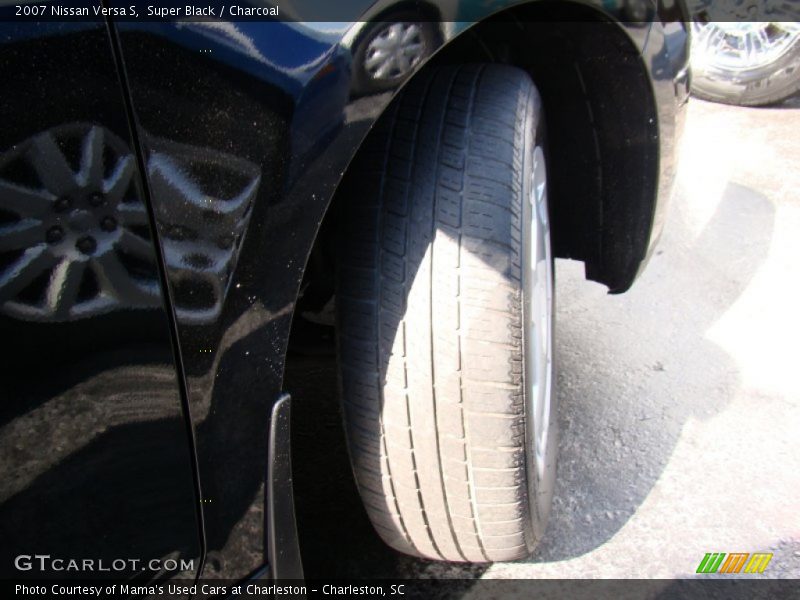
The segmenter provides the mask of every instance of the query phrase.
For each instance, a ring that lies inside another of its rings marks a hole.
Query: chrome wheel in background
[[[691,62],[694,94],[705,99],[732,104],[751,105],[771,104],[786,99],[800,89],[800,24],[792,22],[736,22],[697,21],[692,24],[692,39]]]

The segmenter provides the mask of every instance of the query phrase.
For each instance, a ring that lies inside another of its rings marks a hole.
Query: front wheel
[[[405,553],[434,559],[475,562],[511,560],[527,557],[543,534],[554,487],[557,418],[553,385],[553,276],[547,198],[546,150],[540,97],[526,72],[500,64],[440,67],[416,78],[375,129],[350,178],[338,267],[337,305],[343,409],[349,450],[359,491],[374,528],[389,545]]]

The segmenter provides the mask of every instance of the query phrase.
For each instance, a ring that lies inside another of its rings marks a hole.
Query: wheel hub
[[[550,247],[550,228],[547,204],[547,182],[545,158],[542,148],[538,146],[534,150],[529,201],[531,206],[530,267],[527,304],[526,343],[526,374],[531,405],[534,458],[538,476],[543,479],[551,415],[552,375],[552,325],[553,287],[552,259]]]
[[[120,237],[116,219],[113,215],[116,211],[115,203],[109,203],[102,193],[94,193],[86,197],[73,200],[61,198],[54,204],[54,210],[43,220],[42,227],[45,231],[44,241],[49,245],[49,252],[57,260],[65,259],[70,260],[81,259],[74,254],[76,250],[83,255],[95,254],[99,248],[104,251],[111,250]]]
[[[394,23],[384,28],[369,42],[365,55],[364,69],[373,79],[382,81],[402,78],[411,72],[413,68],[423,57],[424,47],[421,27],[415,23]]]

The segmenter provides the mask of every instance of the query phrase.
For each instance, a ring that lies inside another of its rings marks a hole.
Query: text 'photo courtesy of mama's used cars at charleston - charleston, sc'
[[[7,349],[0,364],[0,575],[17,595],[57,594],[199,597],[238,595],[412,595],[458,596],[493,563],[527,559],[551,532],[546,528],[558,480],[559,416],[556,369],[556,258],[582,262],[583,276],[613,295],[629,291],[655,253],[668,211],[691,86],[690,39],[698,10],[679,0],[305,0],[191,3],[81,0],[0,3],[0,330]],[[345,497],[308,472],[333,457],[346,466],[339,479],[356,500],[333,521],[350,524],[349,535],[317,552],[325,531],[319,508]],[[386,557],[399,568],[354,576],[322,568],[342,551]],[[418,565],[453,577],[453,585],[424,589]],[[306,450],[323,439],[332,441],[322,453]],[[732,32],[737,18],[714,17]]]

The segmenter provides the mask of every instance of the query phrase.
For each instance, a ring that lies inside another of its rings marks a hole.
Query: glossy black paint
[[[180,412],[179,387],[170,353],[167,316],[161,308],[162,288],[147,306],[115,310],[70,324],[65,344],[79,344],[69,355],[74,361],[97,361],[96,372],[135,363],[136,385],[165,407],[159,446],[146,452],[126,438],[127,447],[96,447],[84,460],[115,461],[137,453],[142,466],[156,453],[169,465],[138,476],[156,482],[171,473],[170,534],[151,541],[144,532],[158,523],[119,515],[119,528],[76,520],[83,534],[108,533],[107,551],[128,546],[117,541],[134,523],[141,535],[142,552],[169,544],[186,556],[196,556],[199,547],[192,506],[202,511],[207,552],[203,578],[244,578],[275,558],[268,545],[265,504],[271,414],[281,392],[289,333],[309,255],[347,166],[371,128],[403,84],[371,91],[353,81],[354,60],[367,27],[362,23],[206,22],[109,22],[117,37],[131,123],[142,149],[140,155],[164,268],[181,361],[195,448],[189,448]],[[642,93],[653,103],[653,119],[632,130],[636,141],[649,149],[639,183],[641,206],[618,217],[618,232],[605,234],[605,248],[619,247],[625,259],[612,252],[586,272],[623,290],[632,282],[658,236],[673,174],[674,143],[680,129],[680,75],[685,66],[686,32],[679,15],[647,1],[638,6],[622,2],[590,3],[611,23],[633,9],[644,21],[619,27],[636,55],[635,66],[648,83]],[[40,131],[43,113],[55,123],[78,121],[97,122],[133,148],[105,30],[98,24],[56,37],[46,31],[7,31],[5,47],[15,51],[15,62],[2,58],[0,68],[16,68],[33,55],[49,68],[34,97],[21,83],[2,93],[3,116],[28,111],[29,116],[2,133],[0,152]],[[455,43],[470,44],[470,26],[512,5],[526,4],[507,0],[480,3],[455,0],[421,3],[352,1],[347,8],[366,22],[385,20],[417,10],[423,19],[441,18],[435,39],[446,51]],[[77,387],[77,380],[37,357],[21,352],[8,376],[13,419],[25,422],[35,372],[42,372],[65,391]],[[2,332],[37,341],[31,353],[57,338],[61,324],[3,321]],[[79,45],[96,38],[92,61],[104,65],[79,74],[65,52],[52,54],[53,38]],[[137,396],[124,400],[125,426],[140,427],[145,400]],[[75,114],[57,116],[52,98],[69,82],[75,91],[62,104]],[[201,498],[191,498],[190,451],[195,450]],[[114,362],[109,347],[136,347],[140,354]],[[105,402],[116,393],[118,383],[96,389],[96,403]],[[162,388],[154,389],[152,371],[136,371],[144,364],[157,365]],[[155,251],[146,262],[151,282],[158,283]],[[615,219],[613,194],[596,209]],[[0,452],[12,452],[13,440],[0,431]],[[63,550],[93,546],[75,537]],[[20,508],[15,504],[0,522],[4,526]],[[63,357],[66,351],[57,345],[51,354]],[[302,14],[302,3],[285,3]],[[32,452],[41,442],[28,441],[26,447]],[[91,336],[103,336],[104,347]],[[625,107],[606,106],[611,113]]]
[[[0,325],[4,354],[0,368],[0,577],[159,577],[164,575],[131,565],[114,571],[15,570],[14,559],[19,555],[102,560],[108,568],[114,559],[182,559],[195,561],[182,575],[191,577],[200,565],[200,545],[186,420],[182,414],[170,337],[155,258],[155,241],[150,230],[125,109],[105,22],[72,24],[0,24],[0,78],[4,83],[0,108],[3,124],[0,130]]]
[[[271,408],[281,388],[282,366],[281,332],[289,328],[292,307],[278,290],[287,284],[271,277],[264,269],[280,255],[299,264],[290,227],[274,228],[283,213],[282,190],[289,175],[290,129],[294,111],[290,95],[303,89],[278,73],[247,43],[248,55],[227,54],[224,45],[214,42],[215,30],[200,22],[186,27],[122,23],[119,28],[126,69],[144,149],[154,207],[174,299],[192,419],[195,427],[208,552],[205,575],[242,578],[264,562],[264,487],[268,453],[267,442]],[[276,23],[272,42],[288,34],[282,49],[294,45],[287,27]],[[199,51],[204,44],[213,46],[218,58]],[[244,66],[242,70],[226,65],[226,59]],[[298,51],[285,60],[304,60]],[[311,133],[302,141],[320,139]]]

